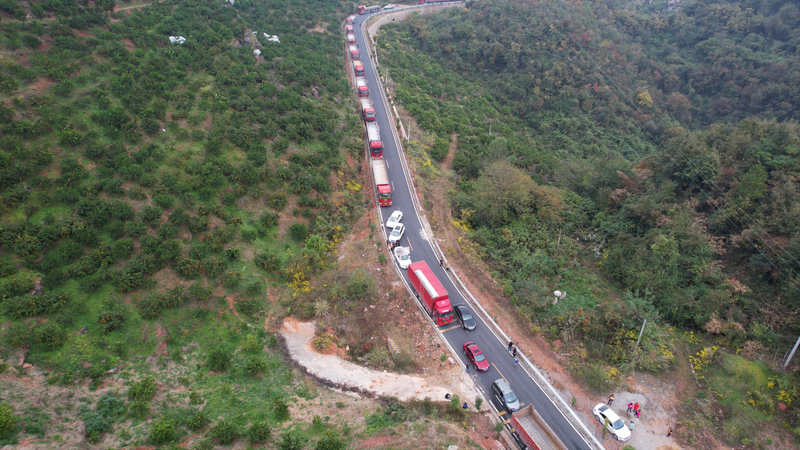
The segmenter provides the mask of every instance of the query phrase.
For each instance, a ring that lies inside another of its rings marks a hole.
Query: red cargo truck
[[[367,83],[365,77],[357,77],[356,80],[357,90],[359,98],[369,98],[369,91]]]
[[[366,125],[367,135],[370,152],[372,158],[381,158],[383,149],[380,133],[379,127],[376,122],[367,122]]]
[[[376,118],[374,106],[373,105],[371,99],[367,98],[361,98],[362,112],[362,116],[365,122],[375,122]]]
[[[373,171],[373,175],[376,186],[378,201],[380,206],[392,206],[392,199],[391,186],[389,182],[385,164],[382,158],[372,159],[371,166]]]
[[[346,24],[349,25],[353,25],[356,17],[355,15],[351,15],[346,18]]]
[[[442,285],[433,273],[425,261],[421,261],[410,264],[408,271],[409,279],[417,297],[430,317],[434,320],[437,326],[448,324],[453,321],[453,314],[449,299],[449,295]]]
[[[362,63],[361,60],[357,59],[352,61],[354,69],[354,70],[356,77],[363,77],[364,75],[364,68]]]
[[[347,40],[348,44],[356,44],[355,35],[353,34],[347,34]]]
[[[355,44],[349,44],[349,52],[352,60],[356,60],[361,58],[359,53],[358,46]]]

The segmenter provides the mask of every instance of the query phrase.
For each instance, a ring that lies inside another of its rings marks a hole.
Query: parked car
[[[391,229],[400,224],[402,219],[403,215],[402,211],[398,210],[395,210],[389,217],[386,221],[385,226],[386,224],[386,227]]]
[[[398,246],[394,250],[395,257],[400,268],[404,270],[408,268],[411,263],[410,254],[410,249],[406,247]]]
[[[399,243],[403,235],[405,230],[405,226],[402,224],[397,224],[392,230],[389,235],[389,241],[393,243]]]
[[[504,409],[510,412],[517,412],[520,408],[520,404],[518,399],[508,383],[502,378],[493,381],[491,388],[493,397],[495,398]]]
[[[472,315],[471,311],[469,309],[465,304],[461,303],[453,306],[453,309],[462,326],[462,328],[468,331],[473,331],[476,327],[476,322]]]
[[[387,10],[391,10],[395,8],[396,6],[392,4],[388,4],[382,9]]]
[[[490,366],[488,360],[479,348],[474,342],[470,341],[463,345],[463,349],[465,354],[479,372],[483,372],[488,371]]]
[[[605,426],[606,418],[608,419],[607,429],[616,439],[623,442],[629,440],[631,436],[630,430],[614,411],[608,406],[606,404],[600,403],[593,408],[593,414],[598,420],[602,426]]]

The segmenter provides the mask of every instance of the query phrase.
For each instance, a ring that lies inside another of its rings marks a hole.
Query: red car
[[[468,358],[474,365],[478,371],[483,372],[488,371],[490,366],[488,361],[485,356],[479,348],[474,342],[470,341],[463,345],[464,353]]]

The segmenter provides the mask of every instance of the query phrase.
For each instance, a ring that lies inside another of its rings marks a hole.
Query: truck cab
[[[347,40],[348,44],[354,44],[356,43],[355,36],[354,34],[348,34],[347,36]]]
[[[353,25],[356,17],[355,15],[351,15],[346,18],[346,25]]]

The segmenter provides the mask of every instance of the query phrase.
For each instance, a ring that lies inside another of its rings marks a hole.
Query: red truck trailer
[[[354,26],[352,25],[346,25],[346,32],[347,34],[354,33]]]
[[[392,199],[391,186],[389,182],[385,164],[383,158],[381,158],[371,160],[371,165],[373,172],[374,181],[375,181],[378,200],[380,206],[392,206]]]
[[[367,14],[371,12],[377,11],[381,9],[380,5],[367,6],[361,5],[357,7],[357,12],[360,14]]]
[[[356,15],[351,15],[346,18],[346,25],[353,25],[356,17]]]
[[[347,40],[348,44],[356,44],[355,34],[347,34]]]
[[[366,98],[361,98],[362,116],[365,122],[375,122],[376,119],[375,110],[371,100],[372,99]]]
[[[552,430],[532,405],[529,405],[511,414],[511,418],[512,432],[516,432],[522,441],[529,450],[566,450],[567,448],[560,439]]]
[[[367,134],[371,157],[374,158],[382,158],[383,147],[381,139],[380,132],[377,122],[367,122],[366,125]]]
[[[365,77],[357,77],[356,80],[357,90],[359,98],[369,97],[369,89]]]
[[[349,44],[349,52],[352,60],[356,60],[361,58],[359,53],[358,46],[355,44]]]
[[[353,66],[356,78],[357,77],[363,77],[364,75],[364,68],[362,63],[361,60],[357,59],[352,61]]]
[[[416,295],[431,318],[433,318],[437,326],[448,324],[453,321],[453,314],[449,299],[449,295],[440,282],[433,273],[425,261],[421,261],[410,264],[408,271],[409,280],[414,289]]]

